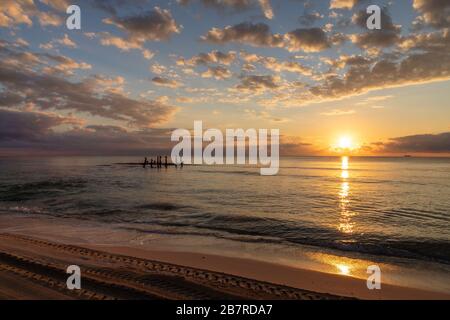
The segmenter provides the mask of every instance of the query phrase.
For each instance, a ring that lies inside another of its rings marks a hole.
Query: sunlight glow
[[[340,273],[340,274],[345,275],[350,275],[350,267],[347,265],[341,264],[337,264],[336,266],[338,269]]]
[[[352,135],[346,134],[338,136],[334,143],[331,146],[331,150],[338,153],[342,155],[349,155],[354,152],[358,152],[361,146],[357,143]]]
[[[352,138],[348,136],[343,136],[339,138],[338,147],[342,149],[352,149],[353,145]]]

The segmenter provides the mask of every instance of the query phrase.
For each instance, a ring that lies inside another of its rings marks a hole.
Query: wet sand
[[[62,223],[59,219],[48,219],[41,217],[18,217],[14,218],[2,216],[0,220],[0,299],[200,299],[284,299],[307,300],[355,298],[362,299],[450,299],[449,294],[383,284],[381,290],[368,290],[364,280],[346,276],[302,269],[289,266],[249,259],[228,257],[219,255],[141,248],[116,244],[111,244],[106,241],[102,244],[90,241],[88,236],[94,233],[97,239],[111,237],[119,239],[124,236],[119,231],[84,225],[78,221],[78,226],[74,229],[75,221]],[[69,265],[78,265],[81,269],[81,290],[68,290],[66,286],[67,277],[66,270]]]
[[[127,251],[124,247],[114,250],[104,251],[47,241],[26,236],[2,233],[0,237],[0,298],[5,299],[181,299],[185,300],[212,299],[302,299],[309,300],[342,298],[337,296],[312,292],[294,288],[206,270],[115,253],[111,251]],[[82,288],[78,290],[67,290],[65,269],[72,264],[80,265],[82,278]]]

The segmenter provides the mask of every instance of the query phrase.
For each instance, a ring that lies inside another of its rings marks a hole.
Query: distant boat
[[[411,158],[413,156],[411,155],[404,155],[405,158]]]

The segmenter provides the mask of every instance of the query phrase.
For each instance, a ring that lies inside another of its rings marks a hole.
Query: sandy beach
[[[0,248],[0,299],[7,299],[193,299],[316,299],[340,299],[341,297],[304,290],[207,270],[208,263],[205,263],[203,269],[153,260],[139,258],[135,251],[124,248],[113,248],[107,251],[57,243],[20,235],[0,234],[1,243]],[[67,290],[65,269],[72,264],[80,265],[82,272],[82,288],[78,290]],[[173,256],[174,260],[187,259],[188,264],[196,261],[198,257],[187,255]],[[132,255],[123,255],[115,252],[126,252]],[[224,265],[228,264],[225,258]],[[149,254],[155,256],[155,252]],[[211,260],[218,262],[216,258]]]
[[[23,224],[18,232],[11,232],[13,223],[4,218],[0,220],[0,299],[193,299],[284,299],[307,300],[356,298],[361,299],[450,299],[450,295],[383,284],[382,290],[368,290],[365,281],[355,278],[307,270],[255,260],[197,253],[141,249],[129,246],[103,245],[88,243],[77,244],[73,239],[62,237],[58,240],[51,234],[41,230],[36,236],[23,231]],[[82,286],[81,290],[68,290],[66,286],[66,267],[76,264],[81,267]],[[30,231],[38,219],[23,218],[20,223],[28,221]],[[58,228],[56,223],[47,230]]]

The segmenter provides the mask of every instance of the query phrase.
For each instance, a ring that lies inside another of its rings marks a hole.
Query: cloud
[[[84,126],[83,122],[75,118],[59,116],[51,113],[9,110],[0,108],[0,150],[3,155],[28,155],[32,154],[59,155],[133,155],[146,156],[154,154],[169,154],[172,146],[170,139],[171,129],[147,129],[131,131],[123,127],[108,125],[94,125]],[[64,131],[54,129],[62,125],[72,127]]]
[[[75,42],[71,40],[67,34],[65,34],[63,38],[55,40],[55,42],[65,46],[68,47],[72,48],[76,48],[77,46]]]
[[[299,17],[299,21],[301,25],[305,26],[309,26],[313,25],[316,21],[324,18],[324,16],[318,12],[307,12],[305,13]]]
[[[372,90],[400,86],[411,85],[437,81],[441,81],[450,79],[450,34],[448,30],[434,32],[429,34],[417,35],[405,38],[403,44],[405,51],[398,57],[382,57],[377,61],[351,65],[343,76],[335,75],[328,76],[323,82],[311,87],[310,91],[315,98],[333,99],[364,93]]]
[[[248,72],[252,72],[256,70],[256,67],[253,65],[249,63],[244,63],[242,66],[241,71]]]
[[[154,57],[155,53],[150,50],[146,49],[144,49],[141,51],[144,58],[148,60],[150,60]]]
[[[289,119],[275,116],[267,111],[263,110],[257,111],[259,110],[251,109],[246,109],[243,111],[253,119],[260,119],[280,124],[281,123],[289,122],[291,120]]]
[[[27,2],[11,0],[3,0],[0,9],[0,27],[10,27],[15,25],[24,24],[31,26],[33,23],[31,19],[33,15],[36,15],[38,11],[33,2],[27,1]]]
[[[99,35],[101,36],[100,43],[105,46],[113,46],[123,51],[128,51],[134,49],[142,49],[142,43],[128,40],[117,36],[112,35],[108,32],[104,32]]]
[[[263,12],[265,17],[268,19],[273,19],[274,15],[273,10],[272,8],[269,0],[259,0],[259,3]]]
[[[103,22],[117,27],[126,33],[126,37],[115,36],[108,32],[102,32],[97,35],[100,36],[100,43],[105,46],[113,46],[125,52],[132,50],[140,50],[144,58],[148,60],[152,59],[156,53],[144,47],[145,43],[151,41],[168,41],[173,35],[181,32],[181,28],[173,18],[169,10],[162,9],[158,7],[154,7],[154,9],[149,11],[145,11],[141,14],[124,17],[117,16],[115,6],[124,5],[121,1],[117,0],[115,5],[111,4],[100,4],[98,1],[95,5],[115,15],[113,17],[104,19]],[[92,38],[96,37],[96,34],[89,33],[88,36]]]
[[[363,2],[363,0],[331,0],[330,5],[330,9],[351,9],[361,2]]]
[[[240,58],[247,64],[244,64],[243,69],[248,68],[251,72],[255,67],[248,63],[252,63],[254,64],[258,63],[262,65],[267,69],[277,72],[289,72],[296,73],[304,75],[312,75],[312,71],[311,68],[305,66],[299,63],[300,62],[286,60],[280,61],[274,57],[264,56],[259,56],[261,55],[247,53],[246,51],[240,51]]]
[[[322,60],[333,68],[334,68],[342,69],[346,67],[357,66],[363,67],[361,66],[370,66],[373,61],[371,58],[360,55],[341,55],[340,57],[336,59],[332,59],[324,58]]]
[[[29,27],[33,25],[33,19],[36,18],[41,26],[58,26],[62,24],[63,20],[58,14],[48,11],[46,12],[40,11],[33,0],[2,0],[0,8],[0,27],[10,27],[23,24]],[[51,6],[51,7],[60,11],[66,10],[67,7],[62,7],[67,2],[63,0],[48,1],[50,0],[40,0],[44,3]]]
[[[244,60],[245,62],[250,63],[260,62],[264,57],[253,53],[249,53],[245,51],[241,51],[240,54],[240,58]]]
[[[170,79],[158,76],[157,76],[153,78],[152,77],[152,81],[155,85],[160,86],[172,88],[177,88],[181,86],[182,84],[179,82],[175,80]]]
[[[202,73],[201,76],[204,78],[214,78],[217,80],[223,80],[231,77],[233,75],[232,74],[227,68],[220,66],[216,66],[218,67],[208,67],[208,70]]]
[[[126,6],[129,5],[134,9],[138,11],[145,11],[147,5],[148,7],[148,0],[133,0],[130,4],[130,1],[126,0],[107,0],[109,1],[101,0],[89,0],[93,7],[94,7],[102,10],[109,14],[116,15],[123,9],[127,9]]]
[[[326,34],[322,29],[318,28],[299,28],[286,34],[285,37],[287,43],[286,46],[289,51],[319,52],[324,50],[330,48],[331,44]]]
[[[141,14],[125,17],[120,17],[116,16],[102,20],[104,23],[114,25],[126,32],[129,42],[133,42],[142,44],[147,41],[162,41],[170,39],[173,34],[180,33],[181,29],[173,18],[169,10],[162,9],[158,7],[154,7],[154,9]]]
[[[307,155],[311,155],[318,154],[319,150],[312,144],[304,141],[301,137],[295,137],[291,136],[281,135],[280,138],[280,156],[292,156]]]
[[[202,65],[217,64],[230,65],[236,58],[236,52],[232,51],[226,53],[216,50],[206,53],[201,53],[187,60],[183,58],[179,58],[177,61],[177,65],[188,66],[197,66]]]
[[[39,46],[41,49],[50,50],[55,48],[55,45],[59,45],[71,48],[77,48],[77,44],[72,40],[70,38],[67,34],[64,34],[64,35],[62,38],[54,39],[45,44],[42,44]]]
[[[167,70],[168,69],[164,66],[158,63],[154,63],[154,64],[150,66],[150,70],[152,73],[160,75],[166,72]]]
[[[38,15],[38,17],[40,25],[45,26],[58,26],[62,25],[63,21],[63,18],[60,16],[56,14],[49,12],[40,12]]]
[[[422,20],[426,23],[434,27],[439,28],[446,28],[450,27],[450,2],[445,0],[413,0],[413,6],[415,10],[422,14]]]
[[[74,125],[78,126],[83,124],[82,120],[71,117],[64,117],[54,113],[30,111],[22,111],[0,108],[0,142],[8,140],[20,140],[24,139],[29,140],[36,140],[45,135],[50,133],[52,128],[65,124]]]
[[[113,35],[108,32],[102,32],[97,34],[93,33],[85,33],[85,37],[86,36],[91,39],[98,37],[100,38],[100,44],[106,46],[111,46],[115,47],[124,52],[127,52],[131,50],[139,50],[145,59],[150,60],[155,56],[155,52],[145,48],[143,43],[125,38],[123,38]]]
[[[399,153],[407,153],[411,152],[424,153],[450,153],[450,132],[444,132],[446,133],[434,134],[425,134],[415,135],[393,138],[391,138],[388,142],[384,143],[382,142],[374,144],[380,152]]]
[[[223,29],[213,28],[207,32],[207,34],[201,37],[202,41],[218,44],[225,44],[231,42],[246,44],[257,47],[283,47],[283,37],[278,34],[272,34],[268,25],[261,23],[254,24],[249,22],[245,22],[232,26],[228,26]]]
[[[216,10],[223,11],[227,9],[230,9],[235,12],[240,12],[244,10],[252,8],[258,5],[266,18],[269,19],[273,19],[274,15],[273,10],[270,3],[270,0],[198,0],[198,2],[201,2],[204,6],[216,9]],[[195,2],[195,0],[178,0],[176,1],[182,5],[186,5],[192,2]]]
[[[74,75],[73,71],[79,69],[84,70],[88,70],[92,68],[90,64],[83,62],[78,62],[68,57],[60,55],[42,54],[41,57],[44,57],[57,63],[55,66],[49,66],[42,68],[42,72],[46,74],[55,74],[60,73],[64,75]]]
[[[292,61],[274,62],[276,61],[271,62],[270,59],[265,62],[265,66],[269,69],[277,72],[284,71],[301,74],[304,75],[312,75],[312,70],[309,68],[304,66],[297,62]]]
[[[252,0],[200,0],[200,1],[203,5],[219,9],[230,8],[237,10],[240,10],[248,8],[252,6],[254,1]],[[195,2],[195,0],[178,0],[176,1],[182,5],[186,5],[191,2]]]
[[[247,76],[242,76],[241,81],[236,87],[237,90],[255,94],[259,94],[264,92],[268,90],[274,90],[280,87],[279,81],[279,77],[277,77],[270,75],[249,75]]]
[[[41,0],[39,1],[59,11],[61,11],[65,12],[68,7],[70,6],[71,2],[68,0]]]
[[[374,48],[383,48],[388,47],[394,45],[398,43],[400,39],[401,27],[393,24],[392,19],[385,8],[381,12],[381,29],[370,30],[364,33],[352,35],[351,38],[352,42],[362,48],[369,49]],[[369,16],[365,10],[362,10],[352,16],[352,22],[359,26],[366,31],[367,28],[366,23]]]
[[[87,82],[91,84],[94,88],[100,92],[100,93],[106,91],[106,92],[117,93],[123,93],[124,91],[125,80],[123,77],[119,76],[114,77],[110,77],[102,75],[94,75],[94,76],[88,79]]]
[[[9,47],[0,46],[0,98],[1,106],[12,108],[21,108],[29,104],[40,110],[60,110],[81,112],[122,122],[132,126],[149,127],[166,122],[177,111],[176,107],[162,103],[158,101],[134,99],[120,92],[108,90],[103,91],[101,86],[95,86],[96,82],[90,78],[78,81],[71,81],[66,77],[61,77],[57,74],[46,72],[49,65],[42,59],[34,59],[38,56],[58,63],[52,68],[59,68],[63,70],[73,63],[72,59],[65,57],[46,54],[39,56],[33,53],[13,50]]]
[[[381,89],[398,87],[450,80],[450,32],[447,28],[442,30],[426,33],[414,34],[402,37],[398,44],[393,48],[393,52],[369,56],[357,55],[342,55],[336,59],[322,58],[321,60],[331,66],[328,72],[312,75],[314,82],[309,83],[305,86],[297,86],[290,82],[282,84],[283,90],[277,90],[276,94],[269,98],[258,101],[260,105],[271,107],[281,106],[290,107],[299,107],[308,104],[329,101],[333,101]],[[262,58],[249,55],[249,59],[258,61]],[[333,72],[336,67],[340,72]]]
[[[450,29],[443,29],[445,30],[428,33],[415,34],[403,37],[399,45],[399,47],[403,50],[415,52],[430,52],[437,53],[450,50]]]
[[[269,26],[263,23],[254,24],[249,22],[246,22],[235,25],[226,27],[222,29],[217,28],[213,28],[207,32],[208,33],[200,38],[204,41],[215,44],[238,43],[245,44],[256,47],[285,48],[290,51],[318,52],[326,49],[331,46],[331,42],[324,31],[320,28],[298,29],[291,31],[284,35],[278,34],[272,34]]]

